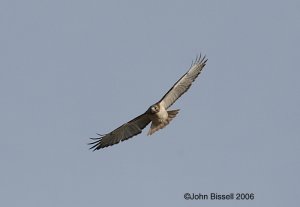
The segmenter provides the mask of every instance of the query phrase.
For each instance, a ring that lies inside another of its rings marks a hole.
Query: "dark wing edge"
[[[145,113],[141,115],[124,124],[111,132],[107,134],[101,135],[103,134],[96,134],[100,136],[97,138],[89,138],[95,141],[92,142],[87,144],[92,145],[94,145],[93,146],[89,148],[94,150],[93,151],[110,146],[117,144],[121,141],[124,141],[137,135],[141,133],[144,128],[151,122],[150,117],[149,119],[148,114]]]
[[[195,61],[193,61],[191,65],[189,70],[175,83],[167,93],[163,96],[159,102],[160,103],[162,102],[164,106],[166,109],[168,108],[189,89],[192,84],[201,72],[204,67],[205,66],[208,59],[204,55],[202,58],[201,53],[200,55],[196,57]]]

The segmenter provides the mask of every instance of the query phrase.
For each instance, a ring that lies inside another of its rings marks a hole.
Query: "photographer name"
[[[186,193],[185,192],[184,197],[186,200],[253,200],[254,198],[254,193],[231,193],[227,194],[213,193],[208,194],[194,193]]]

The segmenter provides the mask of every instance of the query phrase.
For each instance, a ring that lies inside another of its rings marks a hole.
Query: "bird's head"
[[[155,104],[151,106],[150,109],[151,113],[153,113],[154,114],[159,112],[160,108],[161,107],[157,104]]]

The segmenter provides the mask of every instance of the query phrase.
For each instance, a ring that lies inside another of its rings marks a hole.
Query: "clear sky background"
[[[300,66],[300,1],[233,1],[196,0],[192,1],[169,1],[45,0],[1,0],[0,5],[0,166],[0,206],[76,207],[83,206],[278,206],[298,206],[300,194],[300,124]],[[207,65],[190,90],[173,105],[172,109],[181,109],[180,113],[169,126],[150,137],[146,136],[148,128],[140,135],[120,144],[94,152],[88,150],[89,137],[95,137],[97,133],[107,133],[145,111],[152,104],[159,100],[186,71],[199,53],[206,54],[208,58]],[[184,193],[208,194],[213,193],[255,193],[255,200],[239,201],[185,200]]]

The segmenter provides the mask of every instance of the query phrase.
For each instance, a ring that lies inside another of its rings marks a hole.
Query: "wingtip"
[[[89,138],[94,141],[91,142],[86,144],[91,145],[93,145],[88,149],[95,151],[101,149],[102,147],[101,148],[102,139],[104,135],[97,133],[96,134],[100,137],[94,138]]]
[[[205,65],[208,59],[207,58],[205,54],[204,56],[200,53],[201,54],[197,55],[195,60],[193,60],[191,66],[198,64],[204,64]]]

